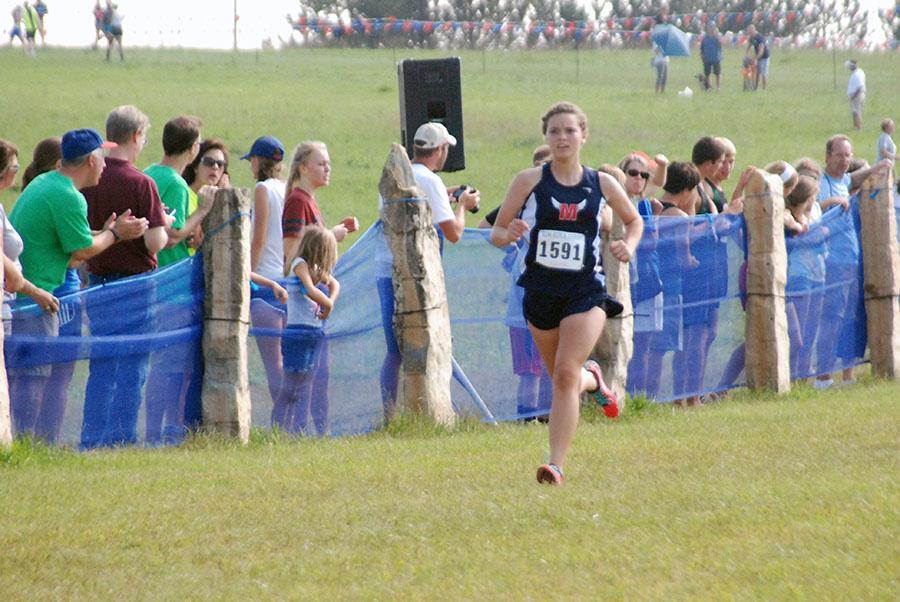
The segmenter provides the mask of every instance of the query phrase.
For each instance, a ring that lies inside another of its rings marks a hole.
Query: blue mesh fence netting
[[[189,426],[199,420],[199,387],[203,362],[199,356],[203,311],[203,276],[200,260],[191,259],[145,275],[118,280],[60,297],[59,336],[49,337],[42,332],[43,315],[33,303],[19,303],[13,310],[13,335],[5,339],[5,353],[15,434],[31,432],[49,441],[88,448],[145,442],[149,444],[173,443],[182,439],[186,415]]]
[[[160,445],[180,442],[188,428],[199,424],[203,287],[202,263],[199,255],[155,272],[88,288],[61,298],[59,337],[41,335],[41,314],[33,303],[19,303],[13,310],[13,333],[5,342],[15,434],[31,432],[49,441],[85,448],[126,444]],[[646,219],[645,233],[630,269],[635,310],[634,356],[629,367],[627,391],[665,401],[744,385],[743,368],[746,233],[742,216]],[[314,435],[343,435],[367,432],[383,424],[386,412],[382,391],[392,389],[374,259],[384,238],[379,221],[339,259],[335,275],[341,283],[342,292],[319,340],[311,332],[282,331],[284,313],[261,298],[252,299],[249,366],[253,426],[269,427],[274,417],[282,429]],[[525,252],[517,246],[501,250],[490,245],[487,230],[468,229],[460,243],[444,245],[444,267],[456,365],[450,391],[458,413],[483,419],[512,420],[546,413],[550,403],[549,379],[521,316],[521,289],[513,285]],[[858,210],[859,199],[852,200],[850,212],[834,207],[804,235],[787,236],[788,268],[786,307],[790,335],[792,378],[808,377],[864,362],[866,348]],[[280,347],[301,341],[301,349],[313,349],[301,379],[284,378]],[[272,402],[289,382],[291,407]]]

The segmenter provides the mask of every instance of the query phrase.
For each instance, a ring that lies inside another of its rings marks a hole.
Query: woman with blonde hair
[[[321,141],[305,141],[297,145],[292,155],[285,190],[285,202],[282,217],[283,247],[286,259],[285,269],[290,269],[290,259],[296,256],[306,233],[311,226],[325,227],[325,222],[315,196],[318,190],[330,184],[331,164],[327,146]],[[327,339],[322,339],[319,343],[314,365],[309,369],[314,371],[310,380],[314,402],[313,416],[320,434],[324,434],[328,403],[328,384],[330,376],[330,354]],[[350,215],[331,228],[330,232],[338,243],[346,238],[347,234],[354,232],[360,228],[357,219]],[[323,283],[313,282],[320,285],[320,293],[327,295],[327,289]]]
[[[330,185],[331,164],[327,146],[321,141],[306,141],[297,145],[293,153],[285,189],[285,202],[282,223],[284,253],[285,257],[293,256],[298,246],[305,227],[311,225],[325,226],[324,220],[315,196],[317,189]],[[359,224],[355,217],[349,216],[330,229],[337,241],[341,243],[348,234],[358,230]]]

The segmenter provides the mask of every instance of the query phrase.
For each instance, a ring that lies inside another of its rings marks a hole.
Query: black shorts
[[[573,296],[563,296],[526,289],[523,301],[523,313],[526,320],[535,327],[541,330],[550,330],[558,327],[563,319],[569,316],[589,311],[594,307],[601,307],[609,318],[621,314],[624,308],[621,303],[607,294],[605,287],[599,286]]]
[[[704,61],[704,74],[707,78],[711,72],[718,76],[721,72],[721,63],[717,61],[715,62],[708,62]]]

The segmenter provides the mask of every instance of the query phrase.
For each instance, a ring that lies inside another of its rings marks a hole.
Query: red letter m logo
[[[559,221],[576,221],[578,213],[580,208],[578,204],[569,204],[561,203],[559,206]]]

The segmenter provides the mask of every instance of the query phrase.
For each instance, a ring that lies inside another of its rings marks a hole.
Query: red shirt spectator
[[[88,221],[92,229],[99,230],[112,212],[120,215],[130,208],[134,217],[146,217],[150,228],[166,226],[165,213],[154,181],[139,170],[129,161],[109,157],[98,185],[82,191],[88,203]],[[157,265],[156,255],[149,253],[143,237],[117,244],[100,254],[88,260],[88,268],[91,274],[98,276],[121,275],[134,275],[155,269]]]
[[[307,192],[300,188],[294,188],[285,201],[282,219],[282,230],[284,238],[300,238],[303,228],[309,225],[319,225],[325,227],[321,212],[314,198]]]

